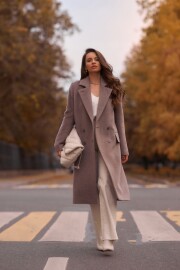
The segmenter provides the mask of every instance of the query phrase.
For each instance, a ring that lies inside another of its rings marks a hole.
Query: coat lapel
[[[92,122],[93,122],[93,115],[92,102],[90,88],[89,77],[86,77],[80,81],[79,85],[83,86],[83,88],[79,88],[78,90],[81,97],[82,101],[89,116]],[[105,82],[101,76],[101,84],[99,100],[98,105],[96,119],[97,120],[99,119],[107,103],[109,98],[112,91],[112,89],[107,87]]]
[[[104,109],[106,104],[107,104],[109,98],[112,91],[112,89],[107,87],[106,84],[107,84],[103,79],[101,76],[101,84],[100,93],[98,106],[97,110],[96,121],[99,119]]]
[[[79,84],[79,85],[83,86],[83,88],[79,88],[78,90],[83,103],[86,110],[92,122],[93,122],[93,112],[92,105],[91,94],[90,90],[89,77],[85,77],[87,78],[82,79]]]

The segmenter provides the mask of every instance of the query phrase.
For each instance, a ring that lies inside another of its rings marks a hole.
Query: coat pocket
[[[116,140],[119,144],[120,142],[120,140],[119,135],[116,131],[115,134]]]

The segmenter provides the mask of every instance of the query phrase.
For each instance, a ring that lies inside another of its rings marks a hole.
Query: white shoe
[[[114,251],[114,240],[104,240],[103,243],[103,251]]]
[[[102,240],[97,240],[97,248],[99,251],[103,251],[104,250],[103,246],[103,242],[105,241]]]
[[[109,252],[110,250],[110,252],[114,251],[114,242],[116,241],[112,240],[101,240],[97,241],[97,249],[100,251],[105,252]]]

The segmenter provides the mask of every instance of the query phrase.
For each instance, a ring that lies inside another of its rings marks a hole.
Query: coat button
[[[84,132],[85,132],[85,129],[81,130]]]
[[[111,129],[109,128],[111,127],[107,127],[107,130]]]

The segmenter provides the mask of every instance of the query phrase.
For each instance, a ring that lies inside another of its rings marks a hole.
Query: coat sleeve
[[[74,125],[74,106],[73,89],[73,84],[71,84],[68,95],[68,97],[66,109],[64,113],[64,116],[61,124],[55,139],[54,145],[55,151],[62,150],[62,149],[65,143],[65,141],[67,137],[72,129]]]
[[[124,116],[123,107],[123,103],[121,99],[121,102],[117,105],[116,106],[114,110],[115,116],[115,121],[118,132],[120,138],[120,142],[121,154],[124,155],[129,155],[129,153],[126,138],[125,129]]]

